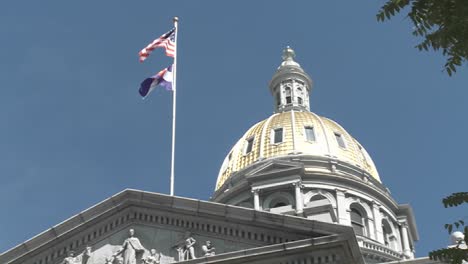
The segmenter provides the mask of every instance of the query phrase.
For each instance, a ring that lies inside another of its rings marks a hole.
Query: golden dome
[[[223,163],[219,173],[216,185],[216,190],[222,186],[235,172],[240,171],[258,161],[276,157],[292,155],[305,155],[327,157],[333,158],[360,168],[368,173],[375,179],[380,182],[380,179],[376,168],[372,160],[364,148],[344,129],[334,121],[317,115],[308,111],[299,112],[295,111],[289,111],[274,114],[268,118],[252,126],[234,146],[228,154]],[[276,144],[274,138],[275,130],[280,130]]]

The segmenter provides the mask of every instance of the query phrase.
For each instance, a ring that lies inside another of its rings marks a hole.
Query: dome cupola
[[[295,57],[295,51],[288,46],[283,50],[282,63],[281,63],[269,84],[270,91],[274,97],[275,111],[277,113],[293,110],[300,111],[310,111],[309,102],[309,96],[312,86],[312,81],[310,77],[294,59]]]

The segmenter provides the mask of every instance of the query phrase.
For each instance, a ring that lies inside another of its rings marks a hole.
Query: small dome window
[[[275,128],[277,129],[273,129],[272,133],[273,139],[273,144],[275,144],[282,143],[283,141],[283,128]]]
[[[245,150],[244,148],[244,153],[245,155],[251,153],[253,149],[254,137],[251,137],[246,140]]]
[[[291,104],[292,102],[291,91],[291,87],[287,86],[286,85],[284,92],[285,90],[285,94],[286,104]]]
[[[342,134],[335,132],[334,134],[339,147],[345,149],[346,147],[344,139],[342,135]]]
[[[230,155],[225,158],[221,167],[220,173],[224,173],[227,169],[230,161],[231,159],[231,154],[228,154]]]
[[[298,96],[302,96],[303,95],[302,90],[302,88],[298,87],[300,88],[297,88],[296,92]]]
[[[314,127],[312,126],[306,126],[304,127],[305,131],[305,136],[307,141],[316,141],[315,133],[314,131]]]

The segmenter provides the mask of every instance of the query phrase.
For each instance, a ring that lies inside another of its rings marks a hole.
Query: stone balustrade
[[[396,251],[385,246],[377,242],[361,236],[357,236],[358,243],[362,250],[363,251],[371,251],[374,255],[378,255],[380,258],[390,260],[400,260],[404,258],[404,257],[401,252]]]

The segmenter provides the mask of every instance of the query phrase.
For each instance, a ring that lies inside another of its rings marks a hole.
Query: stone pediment
[[[350,227],[330,224],[284,215],[279,215],[251,209],[191,199],[133,190],[125,190],[51,228],[31,239],[0,255],[0,264],[56,264],[60,263],[75,264],[117,264],[123,260],[134,259],[136,264],[143,263],[149,264],[188,261],[193,258],[210,258],[214,255],[232,254],[236,252],[263,248],[268,246],[315,238],[324,238],[337,234],[352,236],[353,232]],[[354,239],[350,243],[357,247]],[[211,247],[207,242],[211,241]],[[69,254],[76,251],[74,255]]]
[[[265,179],[263,178],[283,177],[281,178],[294,176],[299,177],[304,173],[304,165],[301,163],[282,160],[270,160],[265,163],[251,171],[246,174],[246,178],[251,181]]]

